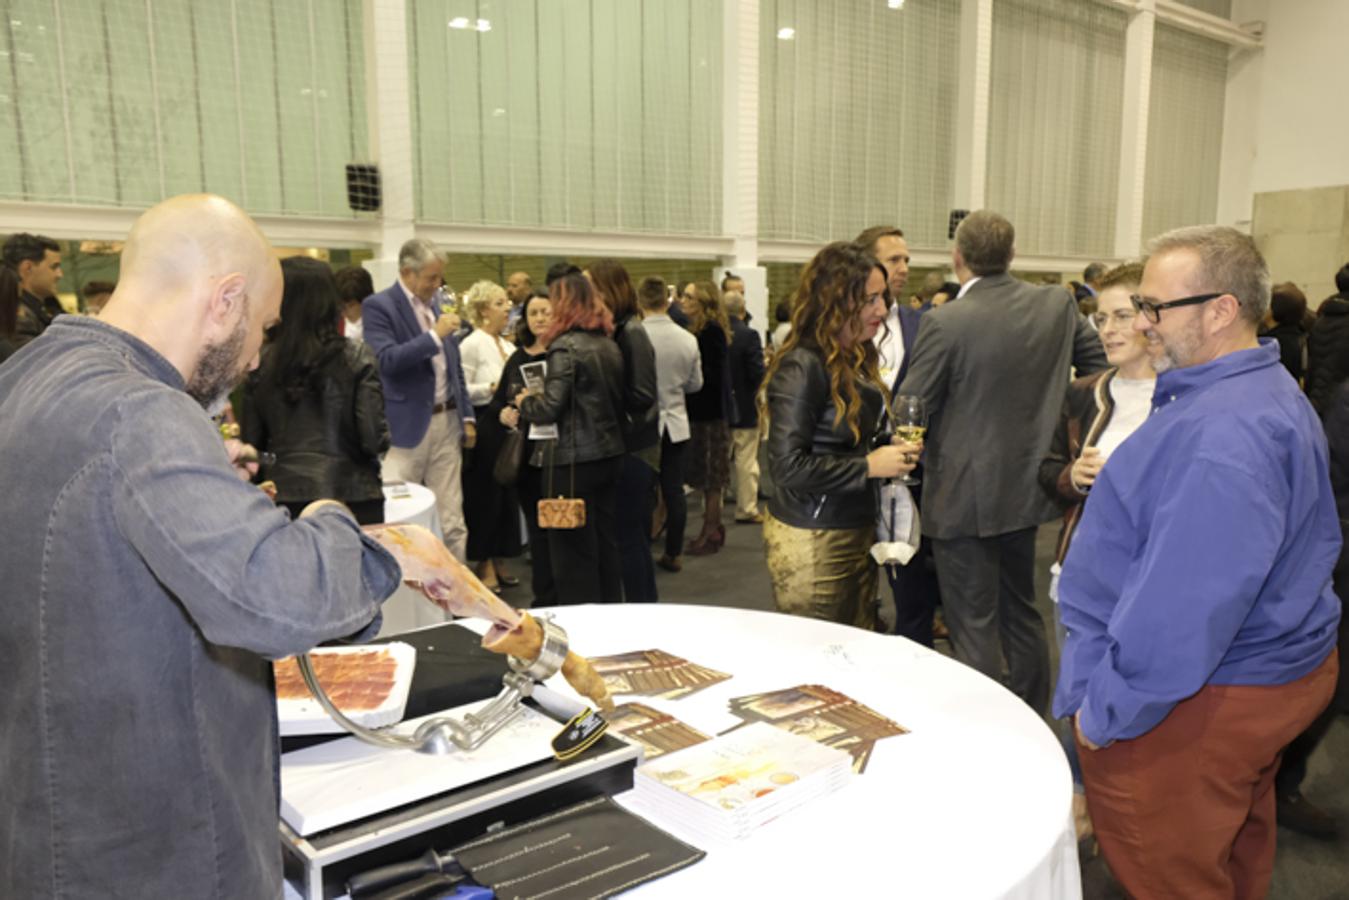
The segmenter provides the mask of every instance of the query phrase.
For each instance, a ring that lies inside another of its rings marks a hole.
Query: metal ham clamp
[[[457,719],[446,715],[425,721],[411,734],[400,734],[391,727],[374,729],[359,725],[341,712],[323,690],[307,654],[297,660],[304,681],[326,713],[358,739],[380,747],[412,750],[430,754],[446,754],[457,748],[471,752],[521,714],[521,702],[532,695],[535,686],[561,671],[572,687],[604,709],[613,708],[606,686],[587,661],[569,650],[568,634],[548,617],[535,618],[504,603],[448,552],[442,541],[422,527],[411,525],[368,526],[364,531],[393,554],[402,567],[404,582],[422,592],[430,601],[454,615],[487,619],[492,626],[482,640],[485,649],[505,654],[511,671],[503,677],[503,691],[479,710]],[[555,753],[564,758],[596,741],[604,730],[602,720],[587,709],[564,729],[564,735],[576,734],[584,746],[555,746]]]

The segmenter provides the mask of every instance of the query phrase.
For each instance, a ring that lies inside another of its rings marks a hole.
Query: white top
[[[344,335],[347,339],[358,342],[363,341],[363,320],[359,319],[354,321],[344,319]]]
[[[696,392],[702,388],[703,382],[700,353],[695,337],[664,314],[647,315],[642,322],[655,351],[660,433],[667,436],[672,443],[679,443],[690,439],[690,429],[686,406],[686,394]]]
[[[895,380],[904,360],[905,354],[903,335],[900,322],[899,301],[896,300],[889,309],[885,323],[885,328],[877,332],[873,340],[878,350],[880,374],[887,388],[893,390]]]
[[[982,276],[975,276],[968,281],[962,284],[958,293],[954,299],[958,299],[962,297],[980,280]]]
[[[511,343],[499,337],[495,338],[481,328],[477,328],[460,343],[461,364],[470,401],[475,407],[489,404],[495,388],[501,377],[505,363],[515,348]]]
[[[912,731],[877,741],[865,771],[838,792],[817,798],[760,828],[744,840],[725,844],[690,832],[628,791],[616,796],[618,803],[709,854],[702,862],[633,890],[633,898],[720,897],[839,897],[1010,898],[1014,900],[1076,900],[1082,893],[1071,815],[1072,782],[1065,756],[1053,732],[1018,698],[977,671],[909,641],[820,620],[759,611],[664,604],[576,605],[553,610],[576,651],[589,657],[657,648],[734,676],[679,700],[620,695],[616,702],[636,701],[668,713],[711,736],[742,722],[728,711],[729,698],[817,683],[844,693]],[[560,693],[576,696],[559,675],[547,684]],[[481,633],[488,623],[466,620],[462,623]],[[970,847],[978,848],[977,865],[970,862]]]
[[[1108,458],[1121,443],[1143,423],[1149,414],[1155,385],[1155,378],[1139,379],[1126,379],[1116,376],[1110,381],[1109,388],[1114,405],[1114,410],[1108,423],[1095,445],[1104,457]]]
[[[774,347],[780,349],[787,339],[791,331],[791,322],[782,322],[775,327],[772,333],[772,342]]]

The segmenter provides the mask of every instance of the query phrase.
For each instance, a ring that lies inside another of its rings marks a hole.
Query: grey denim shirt
[[[11,897],[267,898],[281,895],[281,863],[277,826],[275,705],[269,660],[370,629],[401,575],[396,562],[335,507],[296,523],[233,472],[213,421],[184,391],[181,375],[165,358],[138,339],[95,319],[66,316],[0,367],[0,817],[0,891]]]

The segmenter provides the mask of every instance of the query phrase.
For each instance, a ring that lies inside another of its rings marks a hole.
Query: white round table
[[[616,798],[622,805],[709,854],[701,862],[637,889],[642,897],[901,896],[919,898],[1015,898],[1027,900],[1078,900],[1082,895],[1076,843],[1071,820],[1071,776],[1060,745],[1051,730],[1009,691],[976,671],[902,638],[883,636],[840,625],[774,613],[701,606],[636,604],[556,608],[556,621],[569,632],[572,649],[587,657],[658,648],[735,677],[675,701],[623,695],[616,702],[636,701],[658,708],[713,736],[741,722],[728,711],[728,698],[811,683],[838,690],[910,729],[910,733],[878,740],[866,770],[838,793],[814,800],[735,843],[719,843],[681,828],[646,807],[629,791]],[[571,692],[559,675],[548,686]]]
[[[439,537],[443,537],[434,492],[422,485],[411,483],[384,486],[385,503],[384,510],[386,523],[403,523],[421,525]],[[379,635],[386,636],[452,620],[450,616],[426,600],[420,593],[400,584],[396,591],[382,604],[383,619]]]
[[[385,484],[383,490],[385,498],[384,511],[385,523],[404,523],[421,525],[439,536],[442,534],[436,506],[435,494],[427,487],[413,483]]]

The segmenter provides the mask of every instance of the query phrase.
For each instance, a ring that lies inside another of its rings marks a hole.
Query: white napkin
[[[887,481],[880,489],[877,541],[870,549],[871,556],[880,565],[906,565],[917,552],[921,538],[921,527],[918,510],[908,487],[899,481]]]

